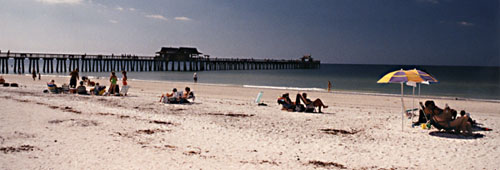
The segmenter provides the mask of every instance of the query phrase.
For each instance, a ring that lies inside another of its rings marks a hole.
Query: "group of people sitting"
[[[435,105],[434,101],[429,100],[425,102],[425,105],[420,102],[420,106],[423,108],[420,111],[419,120],[416,122],[414,122],[414,125],[428,122],[436,128],[440,130],[443,129],[447,131],[453,131],[458,134],[459,133],[466,135],[472,135],[472,126],[476,124],[476,122],[472,120],[468,114],[463,110],[460,113],[460,117],[457,117],[457,111],[447,106],[443,109],[440,108]]]
[[[105,89],[105,85],[104,87],[99,86],[99,83],[97,83],[95,87],[89,91],[88,92],[86,88],[84,85],[84,81],[80,81],[79,86],[75,88],[71,88],[69,85],[65,84],[64,84],[60,87],[59,87],[55,84],[55,80],[51,80],[48,84],[47,82],[48,90],[48,92],[59,94],[60,93],[73,93],[85,95],[95,94],[96,95],[101,94],[102,96],[102,93],[94,92],[95,91],[94,89],[98,90],[103,89]]]
[[[174,87],[171,93],[162,94],[161,99],[160,97],[160,102],[174,104],[180,104],[189,103],[191,102],[187,99],[192,99],[193,102],[195,100],[194,91],[193,93],[189,87],[185,87],[185,91],[177,91],[176,87],[175,89]]]
[[[301,93],[303,94],[297,93],[295,102],[292,102],[290,98],[288,93],[283,94],[279,99],[278,97],[277,103],[283,105],[282,110],[292,111],[291,112],[295,111],[300,112],[307,112],[311,113],[315,112],[317,106],[319,114],[320,113],[322,113],[321,108],[328,108],[319,98],[313,101],[307,98],[307,93]],[[303,103],[305,104],[301,104],[301,100]]]
[[[82,81],[80,81],[79,86],[73,85],[77,78],[71,78],[70,85],[64,84],[60,87],[57,87],[54,80],[51,80],[51,82],[47,83],[48,88],[48,92],[55,93],[73,93],[85,95],[114,95],[119,96],[123,95],[126,96],[128,91],[129,86],[127,84],[127,79],[126,72],[124,71],[122,72],[123,76],[122,80],[123,86],[121,92],[118,84],[117,86],[117,78],[114,71],[111,73],[110,80],[111,84],[107,92],[106,90],[106,86],[102,86],[98,83],[93,82],[87,77],[82,77]],[[94,86],[94,88],[91,88],[88,92],[86,87],[84,86],[84,82],[86,82],[88,86]],[[77,73],[77,70],[74,71]]]

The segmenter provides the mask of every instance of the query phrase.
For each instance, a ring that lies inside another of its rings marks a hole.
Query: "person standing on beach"
[[[78,79],[79,81],[79,77],[78,68],[77,68],[71,72],[70,75],[71,76],[70,81],[70,88],[76,88],[77,82]]]
[[[332,91],[331,90],[332,85],[330,81],[328,81],[328,92]]]
[[[33,67],[32,76],[32,77],[35,82],[37,76],[35,70],[34,72],[35,67]]]
[[[116,78],[115,72],[111,72],[110,81],[111,84],[109,90],[108,89],[109,93],[110,94],[114,94],[115,92],[116,85],[117,81],[117,76]]]
[[[122,82],[123,86],[122,86],[121,91],[125,97],[126,96],[127,96],[128,89],[129,87],[127,82],[127,78],[126,71],[122,71],[122,76],[123,74],[122,78]]]
[[[38,74],[38,79],[41,80],[41,75],[39,71]]]
[[[194,83],[197,83],[197,79],[198,79],[196,71],[193,75]]]

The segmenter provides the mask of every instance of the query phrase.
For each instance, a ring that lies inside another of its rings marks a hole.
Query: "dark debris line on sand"
[[[325,133],[334,135],[341,134],[345,134],[352,135],[357,133],[361,131],[359,130],[353,130],[349,131],[336,129],[320,129],[321,131]]]
[[[162,132],[169,131],[171,130],[157,129],[147,129],[143,130],[137,130],[136,133],[146,134],[150,135],[148,134],[153,134],[158,132]]]
[[[1,147],[0,150],[1,151],[5,153],[6,154],[10,152],[15,152],[28,151],[32,151],[36,148],[34,146],[26,145],[22,145],[19,147]]]
[[[253,114],[246,114],[230,113],[226,114],[222,113],[207,113],[207,115],[223,116],[236,117],[251,117],[256,115]]]
[[[333,167],[331,166],[342,169],[347,169],[347,167],[341,164],[333,162],[326,162],[314,160],[312,160],[307,163],[310,165],[314,165],[318,167]]]

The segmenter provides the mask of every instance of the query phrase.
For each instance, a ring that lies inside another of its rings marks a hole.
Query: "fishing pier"
[[[58,73],[71,71],[78,68],[80,72],[100,72],[123,71],[135,72],[156,71],[206,71],[229,70],[264,70],[287,69],[316,69],[320,67],[320,61],[313,60],[311,56],[305,56],[296,60],[260,59],[222,58],[212,58],[208,55],[202,55],[196,48],[184,47],[175,48],[173,47],[164,47],[154,56],[116,55],[113,54],[109,55],[69,54],[39,53],[29,53],[4,51],[0,51],[0,73],[9,74],[9,60],[14,60],[10,62],[11,72],[21,74],[26,72],[31,73],[35,72],[38,73]]]

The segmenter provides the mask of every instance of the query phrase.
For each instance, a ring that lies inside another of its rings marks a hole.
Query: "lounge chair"
[[[47,84],[49,92],[54,93],[59,93],[57,88],[55,84]]]

